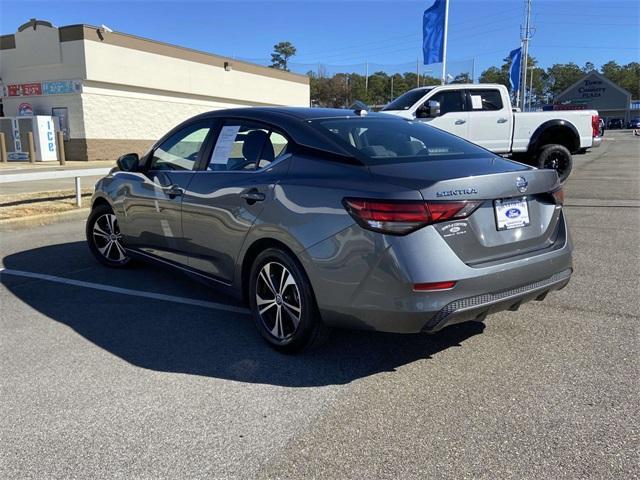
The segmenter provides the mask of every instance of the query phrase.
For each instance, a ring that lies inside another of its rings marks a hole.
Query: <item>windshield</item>
[[[367,165],[377,165],[465,158],[472,157],[493,157],[492,153],[465,140],[436,128],[419,122],[390,117],[380,116],[381,117],[326,119],[317,120],[313,122],[330,134],[347,149],[351,151]]]
[[[417,102],[430,91],[433,87],[428,88],[424,88],[411,90],[405,93],[391,102],[382,109],[383,111],[388,110],[407,110],[413,106]]]

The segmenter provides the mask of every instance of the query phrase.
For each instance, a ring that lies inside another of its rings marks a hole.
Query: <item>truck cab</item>
[[[540,168],[554,168],[563,182],[568,177],[572,166],[572,154],[583,153],[589,148],[599,146],[601,139],[600,123],[597,111],[586,110],[576,111],[520,112],[511,106],[508,90],[503,84],[454,84],[448,85],[421,87],[408,91],[383,108],[383,112],[426,123],[466,139],[495,153],[514,156],[521,161]]]
[[[436,87],[425,87],[412,90],[416,94],[406,98],[400,97],[382,109],[386,112],[419,120],[469,140],[496,153],[509,153],[511,149],[511,142],[513,126],[513,116],[509,97],[503,85],[462,85],[456,84]],[[473,111],[473,122],[469,115]]]

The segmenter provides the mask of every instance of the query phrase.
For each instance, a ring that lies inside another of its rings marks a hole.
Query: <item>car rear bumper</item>
[[[494,292],[478,296],[460,299],[448,304],[437,313],[423,326],[422,331],[432,333],[450,325],[467,321],[483,321],[488,314],[506,310],[516,311],[523,303],[533,300],[543,300],[550,291],[563,289],[568,283],[573,269],[567,269],[546,279],[506,291]]]
[[[343,232],[340,238],[333,238],[306,251],[303,257],[303,265],[309,274],[323,321],[329,326],[399,333],[435,332],[449,325],[467,321],[482,320],[489,314],[504,310],[516,310],[521,304],[533,300],[542,300],[549,292],[563,288],[569,281],[572,271],[571,241],[568,237],[564,238],[563,245],[550,251],[535,252],[502,262],[495,262],[482,267],[471,267],[465,264],[444,242],[434,229],[426,228],[419,232],[421,246],[416,252],[401,248],[402,237],[391,240],[389,245],[381,245],[379,234],[376,245],[367,245],[366,237],[375,241],[376,237],[355,229]],[[412,286],[418,282],[456,281],[456,285],[449,290],[425,292],[414,291]]]
[[[573,270],[569,268],[541,280],[504,290],[498,290],[470,297],[463,296],[442,306],[439,310],[421,309],[429,303],[422,300],[425,294],[413,293],[414,299],[406,298],[398,301],[398,308],[392,310],[369,308],[356,308],[346,307],[335,309],[321,309],[325,323],[334,327],[359,329],[393,333],[434,333],[448,326],[469,321],[483,321],[488,315],[507,310],[516,311],[524,303],[534,300],[543,300],[550,292],[564,288],[569,282]],[[438,292],[433,292],[434,299],[438,296]]]
[[[592,140],[592,148],[596,148],[601,146],[603,139],[602,135],[597,137],[593,137]]]

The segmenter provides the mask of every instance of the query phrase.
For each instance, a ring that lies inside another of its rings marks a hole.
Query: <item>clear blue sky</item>
[[[223,55],[266,62],[275,43],[286,40],[292,42],[299,51],[293,62],[307,64],[352,65],[370,62],[372,70],[399,64],[414,65],[420,52],[422,12],[434,1],[292,1],[164,1],[160,0],[118,1],[64,1],[0,0],[0,30],[2,34],[14,33],[18,26],[33,17],[51,21],[57,26],[81,23],[96,25],[105,24],[114,30]],[[543,67],[572,61],[581,65],[590,60],[598,66],[610,60],[625,63],[640,60],[640,0],[533,0],[533,24],[535,32],[531,45],[531,53]],[[450,0],[448,57],[454,70],[468,66],[471,58],[476,58],[476,75],[490,65],[499,65],[508,52],[519,45],[519,33],[524,11],[524,0]],[[434,75],[439,75],[439,67],[435,67]]]

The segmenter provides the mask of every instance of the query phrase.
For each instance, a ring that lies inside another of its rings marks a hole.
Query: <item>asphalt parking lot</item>
[[[62,223],[25,230],[0,232],[1,279],[0,296],[0,478],[108,478],[112,479],[241,478],[392,478],[397,479],[462,478],[638,478],[640,435],[639,288],[640,269],[640,139],[627,132],[607,131],[603,147],[575,158],[574,170],[566,186],[567,212],[575,245],[575,275],[567,288],[515,311],[494,315],[484,324],[462,324],[432,336],[407,336],[343,331],[335,332],[329,345],[298,357],[273,353],[260,339],[243,307],[207,287],[149,265],[118,272],[96,265],[83,242],[83,222]]]

